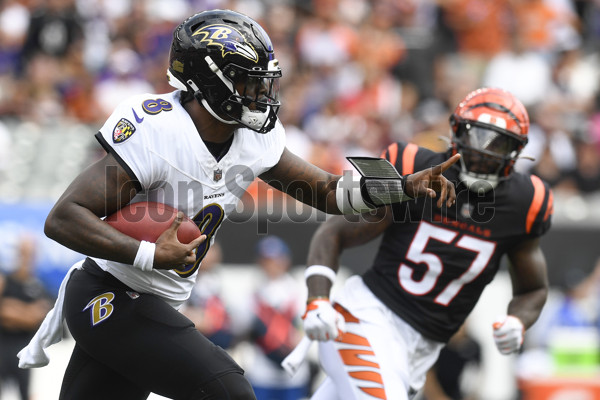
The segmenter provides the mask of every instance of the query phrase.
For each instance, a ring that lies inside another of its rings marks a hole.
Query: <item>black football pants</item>
[[[241,368],[223,349],[213,344],[196,330],[192,322],[157,296],[137,293],[106,272],[102,271],[92,260],[86,259],[82,270],[73,271],[66,290],[64,311],[67,324],[76,344],[64,377],[59,400],[139,400],[146,399],[151,392],[176,400],[255,400],[254,393]]]

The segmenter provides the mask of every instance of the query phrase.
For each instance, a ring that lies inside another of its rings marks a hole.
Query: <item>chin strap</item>
[[[242,106],[241,120],[243,124],[255,130],[261,130],[264,126],[267,120],[267,113],[265,112],[255,111],[250,110],[247,106]]]

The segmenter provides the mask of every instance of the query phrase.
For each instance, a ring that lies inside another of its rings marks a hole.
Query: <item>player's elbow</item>
[[[61,236],[62,228],[64,225],[64,218],[60,216],[64,213],[61,210],[58,204],[50,211],[45,221],[44,228],[44,234],[49,238],[58,241]]]
[[[44,228],[44,234],[49,238],[55,240],[58,234],[59,228],[59,223],[58,225],[57,220],[54,216],[52,212],[48,215],[48,216],[45,221]]]
[[[539,295],[541,306],[542,307],[544,306],[548,299],[549,291],[549,286],[548,282],[545,282],[544,286],[539,289]]]

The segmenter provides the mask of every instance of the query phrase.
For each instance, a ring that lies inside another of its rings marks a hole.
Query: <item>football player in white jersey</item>
[[[277,119],[280,70],[268,35],[254,20],[230,10],[215,10],[198,13],[181,23],[174,31],[168,71],[169,82],[178,90],[165,94],[144,94],[122,101],[96,136],[108,154],[80,174],[57,202],[46,220],[45,233],[52,239],[89,257],[69,271],[57,304],[32,342],[20,354],[21,367],[41,366],[48,362],[43,349],[61,338],[56,332],[63,315],[76,344],[63,380],[60,400],[144,399],[152,392],[175,399],[255,399],[254,394],[240,367],[225,352],[202,336],[188,319],[176,311],[190,294],[200,263],[220,225],[256,176],[317,209],[334,214],[360,212],[413,197],[438,197],[438,204],[455,202],[454,185],[441,176],[460,156],[409,176],[383,180],[371,177],[335,176],[319,169],[285,149],[285,130]],[[203,235],[189,244],[181,244],[175,236],[182,215],[153,243],[135,240],[104,223],[101,219],[128,204],[146,200],[165,203],[190,216],[201,228]]]

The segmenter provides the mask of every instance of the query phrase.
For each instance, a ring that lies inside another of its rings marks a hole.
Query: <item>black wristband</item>
[[[411,174],[407,174],[402,176],[402,190],[405,196],[411,199],[413,199],[415,198],[411,196],[406,193],[405,186],[406,188],[407,179]]]
[[[404,191],[404,178],[396,179],[387,179],[371,178],[361,177],[361,195],[366,204],[375,208],[401,202],[412,199],[411,197],[406,195]]]

